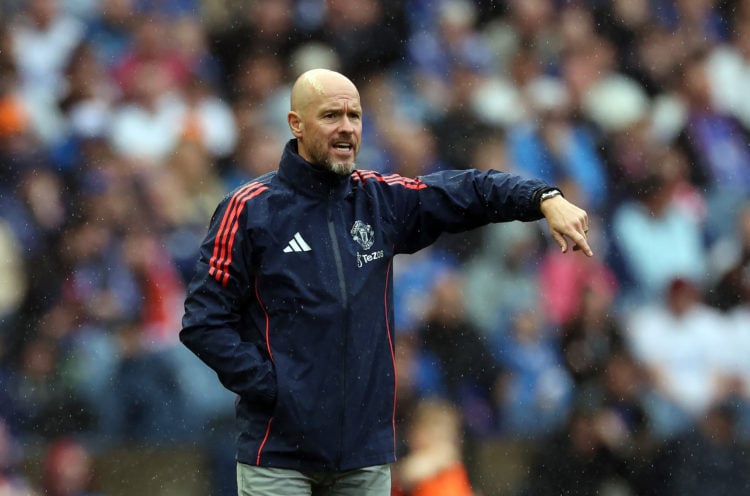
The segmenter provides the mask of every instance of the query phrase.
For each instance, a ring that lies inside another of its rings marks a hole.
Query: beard
[[[310,151],[312,162],[322,168],[330,171],[338,175],[346,176],[349,175],[357,169],[356,160],[349,162],[338,162],[333,160],[329,154],[328,150],[321,147],[312,149]]]
[[[356,163],[354,162],[345,163],[339,162],[332,162],[327,159],[324,163],[325,168],[338,175],[346,176],[349,175],[356,170]]]

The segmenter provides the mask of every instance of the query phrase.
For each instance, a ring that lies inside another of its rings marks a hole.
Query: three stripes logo
[[[283,250],[284,253],[297,252],[304,252],[311,251],[311,247],[307,244],[299,232],[298,231]]]

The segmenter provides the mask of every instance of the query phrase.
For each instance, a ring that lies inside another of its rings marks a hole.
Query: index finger
[[[587,256],[591,257],[593,256],[593,252],[588,243],[586,236],[583,234],[579,233],[576,240],[574,238],[574,244],[573,251],[583,251]]]

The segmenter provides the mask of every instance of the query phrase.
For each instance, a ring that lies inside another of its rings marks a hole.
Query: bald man
[[[362,110],[358,91],[353,83],[346,77],[336,72],[320,69],[316,69],[303,74],[293,86],[291,94],[291,110],[288,115],[289,126],[298,143],[298,154],[312,164],[324,167],[339,175],[349,175],[355,170],[355,161],[361,140],[362,126]]]
[[[585,212],[567,201],[559,190],[542,182],[497,171],[443,171],[414,178],[363,170],[355,165],[362,138],[362,107],[356,86],[342,74],[317,68],[300,76],[293,86],[288,121],[292,136],[282,154],[277,170],[252,180],[225,197],[213,215],[187,295],[180,340],[217,373],[222,384],[237,395],[238,442],[237,451],[238,494],[245,496],[297,495],[390,496],[390,464],[396,459],[396,381],[394,351],[392,260],[396,254],[415,252],[433,243],[442,232],[457,232],[494,222],[547,220],[552,235],[565,253],[571,245],[592,256],[586,237],[588,219]]]

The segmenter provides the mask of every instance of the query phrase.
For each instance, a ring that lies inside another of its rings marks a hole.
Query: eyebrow
[[[340,113],[344,112],[344,106],[339,104],[337,105],[328,105],[320,109],[319,114],[323,114],[331,112]],[[362,109],[359,105],[355,106],[349,105],[347,108],[347,112],[352,113],[361,114],[363,113]]]

